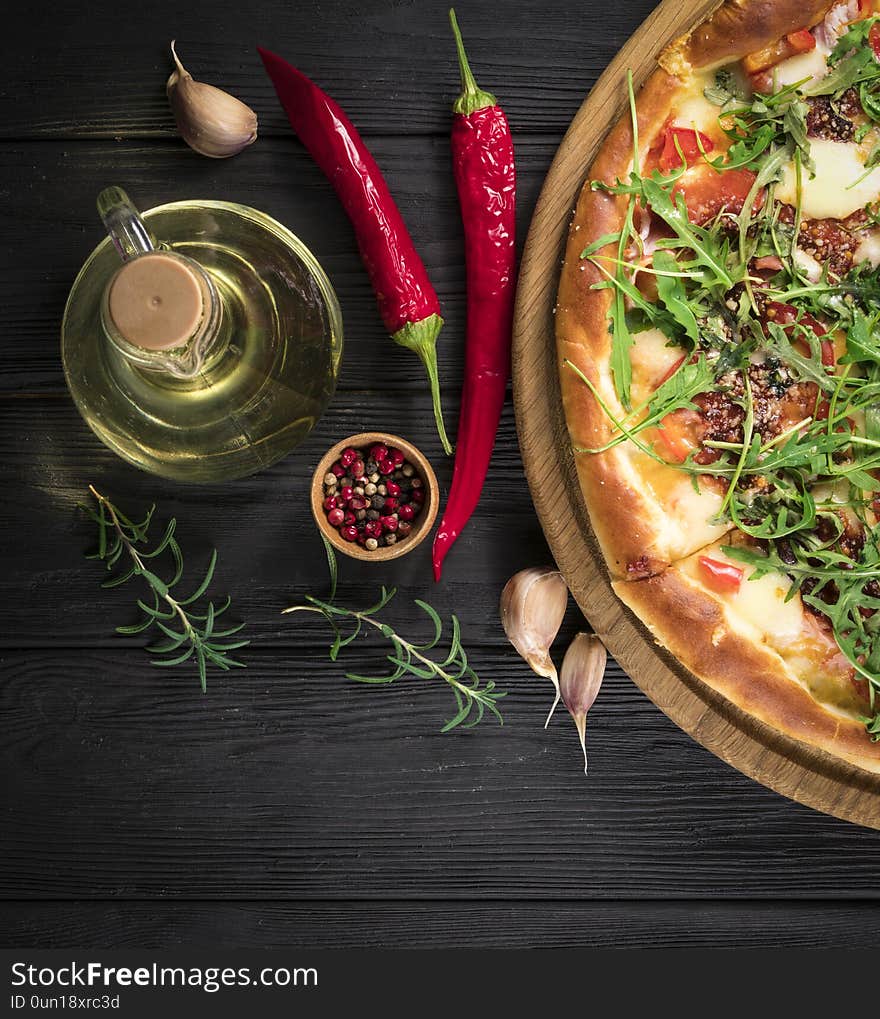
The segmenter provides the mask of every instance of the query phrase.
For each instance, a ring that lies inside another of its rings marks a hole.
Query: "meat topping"
[[[840,105],[833,102],[831,96],[818,96],[808,99],[809,111],[806,118],[806,128],[808,137],[842,142],[848,142],[853,140],[856,128],[855,123],[847,116],[842,113]]]

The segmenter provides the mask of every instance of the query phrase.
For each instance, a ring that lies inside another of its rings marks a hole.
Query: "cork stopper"
[[[163,351],[184,345],[196,332],[205,314],[210,297],[205,292],[204,283],[183,259],[161,252],[150,252],[125,262],[114,277],[108,296],[108,311],[114,326],[127,342],[148,351]]]

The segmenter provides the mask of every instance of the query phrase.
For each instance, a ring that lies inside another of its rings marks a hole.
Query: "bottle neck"
[[[155,250],[125,261],[106,288],[102,303],[102,324],[107,337],[117,352],[130,363],[143,370],[168,374],[183,380],[199,377],[223,350],[223,305],[212,277],[197,263],[177,253]]]

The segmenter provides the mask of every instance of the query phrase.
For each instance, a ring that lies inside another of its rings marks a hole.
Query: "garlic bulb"
[[[560,673],[560,691],[562,700],[575,722],[584,756],[584,772],[587,773],[587,756],[585,744],[585,729],[587,713],[595,701],[603,679],[607,660],[607,651],[595,634],[580,633],[574,639],[565,654]]]
[[[513,646],[537,675],[548,678],[553,682],[556,694],[545,725],[546,729],[560,698],[558,674],[548,652],[562,624],[568,600],[568,589],[560,573],[556,570],[547,567],[526,569],[515,574],[503,588],[500,605],[501,621],[507,636]]]
[[[166,90],[179,132],[188,145],[200,154],[213,158],[225,158],[236,154],[256,140],[257,134],[257,117],[253,110],[231,95],[213,86],[194,80],[179,60],[172,40],[171,51],[176,67],[168,79]]]

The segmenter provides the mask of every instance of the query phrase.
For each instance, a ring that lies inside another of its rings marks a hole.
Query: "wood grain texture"
[[[686,4],[665,0],[619,53],[571,124],[545,182],[529,233],[520,276],[515,331],[514,386],[520,444],[535,503],[555,558],[585,614],[640,687],[677,723],[720,757],[765,784],[825,812],[880,829],[880,779],[779,734],[740,711],[695,678],[656,645],[646,628],[620,604],[609,587],[604,561],[591,532],[575,471],[561,406],[552,317],[559,261],[569,217],[588,169],[610,126],[617,121],[625,101],[627,72],[631,69],[636,88],[654,68],[656,51],[681,34],[715,4],[699,0]],[[566,490],[567,498],[546,498],[547,484],[551,479]]]
[[[154,500],[163,520],[174,515],[191,574],[195,579],[215,547],[219,555],[215,589],[234,596],[234,612],[249,622],[248,634],[261,645],[291,647],[302,641],[292,620],[279,612],[305,593],[324,593],[328,580],[325,554],[311,520],[308,483],[321,456],[338,438],[404,418],[410,423],[403,434],[427,455],[435,467],[444,498],[452,478],[452,462],[442,455],[429,407],[420,407],[427,394],[415,388],[407,393],[345,394],[337,398],[308,440],[280,463],[255,476],[224,485],[188,486],[157,479],[124,464],[92,435],[65,394],[54,397],[24,396],[0,401],[0,454],[7,483],[16,496],[0,501],[0,546],[8,566],[0,572],[0,596],[6,606],[6,623],[0,630],[0,647],[119,646],[112,627],[133,621],[135,590],[101,591],[102,568],[82,557],[95,543],[95,529],[77,509],[91,484],[133,512],[145,511]],[[373,603],[381,583],[401,587],[399,618],[414,620],[413,597],[427,597],[443,614],[458,610],[469,644],[507,647],[496,609],[502,586],[515,569],[552,561],[535,515],[517,451],[512,410],[505,408],[496,452],[486,480],[486,496],[448,558],[448,571],[441,585],[432,581],[428,541],[394,564],[342,562],[340,595],[357,608]],[[16,551],[21,535],[29,535],[26,557]]]
[[[78,0],[36,1],[5,31],[0,48],[5,75],[15,86],[0,91],[0,137],[15,139],[30,137],[170,138],[175,132],[164,90],[171,65],[167,46],[176,37],[179,55],[195,77],[231,91],[259,113],[261,137],[291,131],[254,49],[258,43],[276,51],[330,91],[365,137],[381,133],[446,135],[459,84],[454,46],[447,18],[448,3],[429,0],[313,0],[237,5],[219,0],[212,5],[153,0],[148,4],[99,0],[87,7]],[[546,0],[538,6],[521,0],[504,0],[494,4],[474,2],[457,11],[476,78],[499,95],[515,130],[563,132],[599,73],[654,5],[652,0],[605,6],[599,16],[586,8],[573,21],[571,5],[561,0]]]
[[[5,925],[0,935],[0,947],[75,948],[87,941],[96,949],[235,948],[245,944],[254,948],[358,948],[367,944],[386,948],[484,947],[489,929],[498,948],[704,948],[710,944],[733,948],[859,948],[880,938],[880,909],[873,903],[778,902],[704,903],[562,902],[558,901],[453,903],[443,902],[336,903],[326,902],[292,903],[259,902],[223,903],[94,903],[80,900],[67,903],[5,903]]]
[[[266,211],[298,235],[317,256],[337,292],[343,312],[345,347],[339,386],[344,391],[425,390],[417,356],[393,345],[384,330],[368,277],[357,256],[353,232],[331,187],[298,141],[291,138],[263,138],[243,155],[230,160],[205,159],[175,141],[136,142],[50,141],[0,144],[0,195],[5,211],[0,220],[0,301],[4,310],[7,342],[0,344],[0,400],[8,392],[65,392],[59,353],[59,325],[69,289],[83,261],[103,236],[95,207],[97,192],[107,184],[121,184],[143,210],[183,196],[236,201]],[[455,430],[458,388],[463,369],[464,293],[463,237],[447,136],[402,138],[384,135],[370,142],[439,293],[446,322],[438,344],[444,403],[448,408],[450,434]],[[530,212],[559,139],[545,136],[517,138],[520,238],[525,236]]]
[[[377,690],[344,680],[345,663],[367,672],[377,664],[372,637],[331,668],[323,650],[246,648],[247,671],[210,678],[208,695],[199,694],[194,676],[152,668],[142,653],[38,651],[4,652],[0,726],[3,774],[16,777],[4,790],[0,896],[11,898],[242,898],[287,899],[484,898],[631,899],[678,898],[879,898],[880,840],[861,838],[857,828],[807,810],[755,785],[693,742],[648,702],[613,664],[588,723],[591,775],[583,776],[574,726],[563,712],[543,731],[551,686],[531,676],[511,651],[491,655],[474,648],[472,658],[481,675],[506,690],[503,727],[489,721],[473,731],[439,734],[453,701],[445,690],[414,680]]]
[[[488,721],[472,733],[438,734],[451,702],[444,692],[409,683],[378,691],[350,684],[326,658],[327,635],[318,623],[295,628],[279,609],[326,584],[326,566],[307,511],[307,482],[320,456],[338,437],[371,428],[398,430],[428,454],[446,491],[453,471],[434,434],[420,364],[386,338],[348,225],[328,186],[285,125],[253,49],[265,42],[315,76],[351,112],[383,167],[442,299],[447,322],[439,349],[449,426],[454,431],[462,366],[465,298],[461,226],[449,166],[449,105],[457,86],[444,4],[426,0],[268,0],[246,8],[226,0],[139,4],[64,1],[15,7],[3,24],[0,100],[0,294],[5,318],[0,340],[0,596],[4,609],[0,638],[0,937],[12,945],[117,946],[344,944],[504,945],[862,943],[876,938],[880,836],[785,800],[723,764],[673,725],[612,662],[590,721],[591,776],[583,778],[574,728],[563,712],[543,731],[550,684],[531,676],[501,633],[495,604],[513,570],[551,561],[517,450],[512,409],[505,410],[483,500],[446,563],[442,585],[430,582],[429,543],[387,567],[344,562],[339,597],[366,605],[382,582],[401,587],[391,618],[407,633],[422,624],[412,598],[427,597],[444,616],[456,610],[477,670],[507,690],[504,729]],[[275,215],[312,246],[333,280],[344,308],[346,347],[338,395],[308,442],[266,473],[224,486],[193,487],[158,481],[121,463],[92,437],[66,394],[58,360],[58,325],[74,273],[100,236],[93,201],[100,186],[122,182],[143,206],[199,195],[243,201]],[[217,590],[229,590],[255,644],[243,652],[249,669],[233,676],[211,676],[205,697],[190,674],[152,668],[138,643],[113,636],[113,625],[132,621],[131,593],[100,591],[98,567],[81,559],[93,532],[74,510],[91,480],[132,510],[158,501],[162,517],[175,515],[193,572],[218,548]],[[521,236],[562,133],[596,77],[653,6],[653,0],[615,7],[589,0],[573,15],[570,3],[473,0],[458,12],[477,77],[501,97],[516,135]],[[195,73],[252,101],[263,121],[258,143],[233,161],[204,161],[174,138],[163,90],[171,34]],[[573,602],[553,651],[557,662],[584,620]],[[346,662],[365,671],[376,664],[375,643],[357,643]],[[554,472],[536,492],[565,506],[566,490]]]

